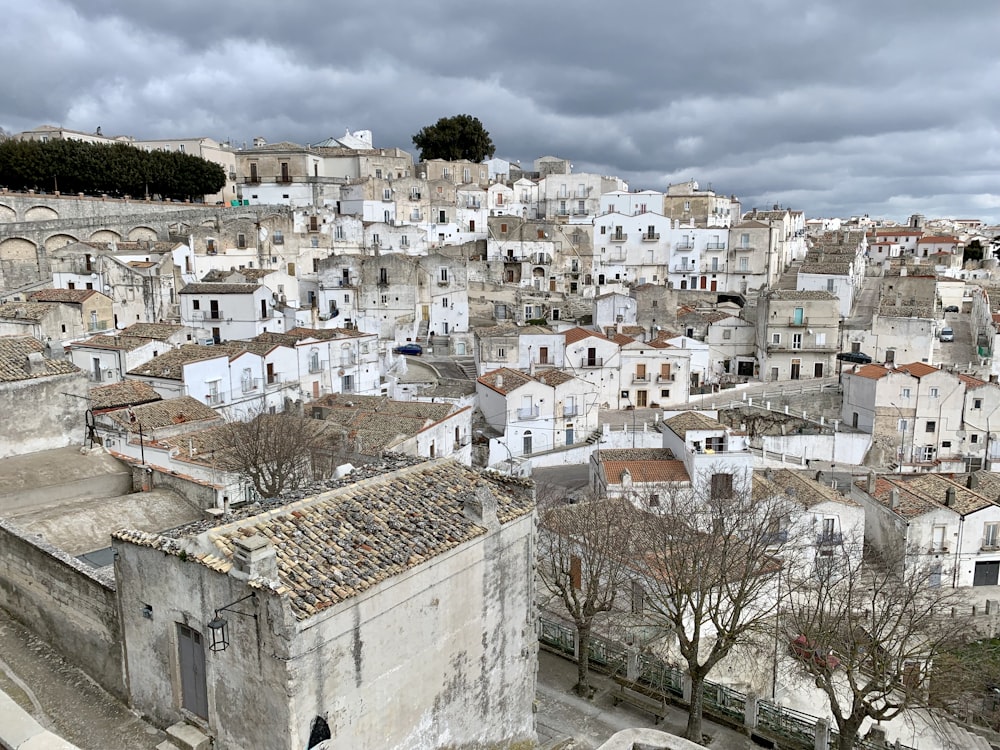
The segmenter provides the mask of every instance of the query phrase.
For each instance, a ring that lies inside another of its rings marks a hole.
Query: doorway
[[[998,577],[1000,577],[1000,561],[989,561],[985,562],[976,562],[975,566],[974,575],[973,586],[994,586],[998,584]]]
[[[179,667],[180,667],[182,708],[199,717],[208,719],[207,684],[205,670],[205,658],[202,637],[199,632],[185,625],[177,623]]]
[[[823,364],[818,362],[814,364],[814,377],[819,378],[823,378]]]
[[[790,379],[795,380],[800,379],[801,361],[796,359],[791,361],[791,366]]]

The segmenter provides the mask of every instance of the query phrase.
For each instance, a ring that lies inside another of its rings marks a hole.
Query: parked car
[[[942,328],[939,334],[939,340],[942,342],[954,342],[954,333],[952,327],[946,327]]]
[[[861,352],[842,352],[837,354],[837,359],[843,361],[861,364],[868,364],[873,361],[871,356]]]
[[[832,671],[840,665],[840,659],[830,650],[819,649],[803,635],[799,635],[789,643],[790,653],[800,660],[809,661],[821,669]]]
[[[398,354],[418,356],[422,355],[422,348],[419,344],[411,343],[398,346],[392,350]]]
[[[955,305],[949,305],[943,308],[945,313],[954,312],[956,313],[960,311],[959,306]]]

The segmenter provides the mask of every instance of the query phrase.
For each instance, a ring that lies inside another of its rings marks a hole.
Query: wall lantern
[[[214,652],[224,651],[229,646],[228,631],[228,621],[221,616],[221,612],[229,612],[240,616],[251,617],[256,621],[259,616],[255,613],[241,612],[232,608],[236,605],[248,599],[256,599],[256,593],[254,592],[220,608],[215,610],[213,619],[208,624],[211,636],[210,650]]]

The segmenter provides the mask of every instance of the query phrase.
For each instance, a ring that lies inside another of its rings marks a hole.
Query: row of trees
[[[775,682],[781,653],[800,657],[781,660],[806,676],[827,696],[842,750],[852,748],[866,719],[885,722],[909,707],[928,705],[929,665],[965,636],[961,626],[948,616],[954,603],[954,590],[932,587],[929,573],[901,560],[862,554],[850,540],[820,568],[802,566],[805,550],[781,531],[790,511],[786,497],[705,497],[680,491],[659,495],[660,513],[645,513],[626,501],[592,500],[574,505],[540,503],[539,576],[555,604],[571,618],[578,632],[578,693],[590,694],[588,654],[594,629],[598,625],[612,633],[625,627],[642,647],[681,659],[691,683],[691,696],[685,738],[701,743],[704,682],[723,659],[751,655],[756,662],[773,663]]]
[[[172,151],[145,151],[125,143],[95,144],[72,140],[37,141],[8,139],[0,141],[0,184],[14,190],[39,190],[100,195],[143,197],[157,195],[164,199],[193,200],[218,192],[226,185],[226,174],[221,166],[199,157]]]

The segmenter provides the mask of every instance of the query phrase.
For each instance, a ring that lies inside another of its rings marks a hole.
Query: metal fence
[[[748,717],[748,701],[752,709],[753,700],[746,694],[723,685],[705,680],[703,697],[705,713],[716,718],[748,727],[756,731],[763,731],[776,738],[807,748],[815,747],[817,731],[820,718],[788,708],[764,699],[756,699],[756,716]],[[660,693],[663,698],[684,702],[686,673],[683,669],[648,654],[638,654],[634,682]],[[599,636],[592,636],[590,647],[590,663],[595,670],[614,676],[628,675],[629,648]],[[540,642],[557,653],[575,661],[577,653],[576,631],[573,626],[540,616],[538,630]],[[859,750],[885,750],[884,746],[858,739],[854,746]],[[829,731],[829,748],[836,748],[838,739],[836,732]],[[916,750],[898,743],[891,746],[896,750]]]

